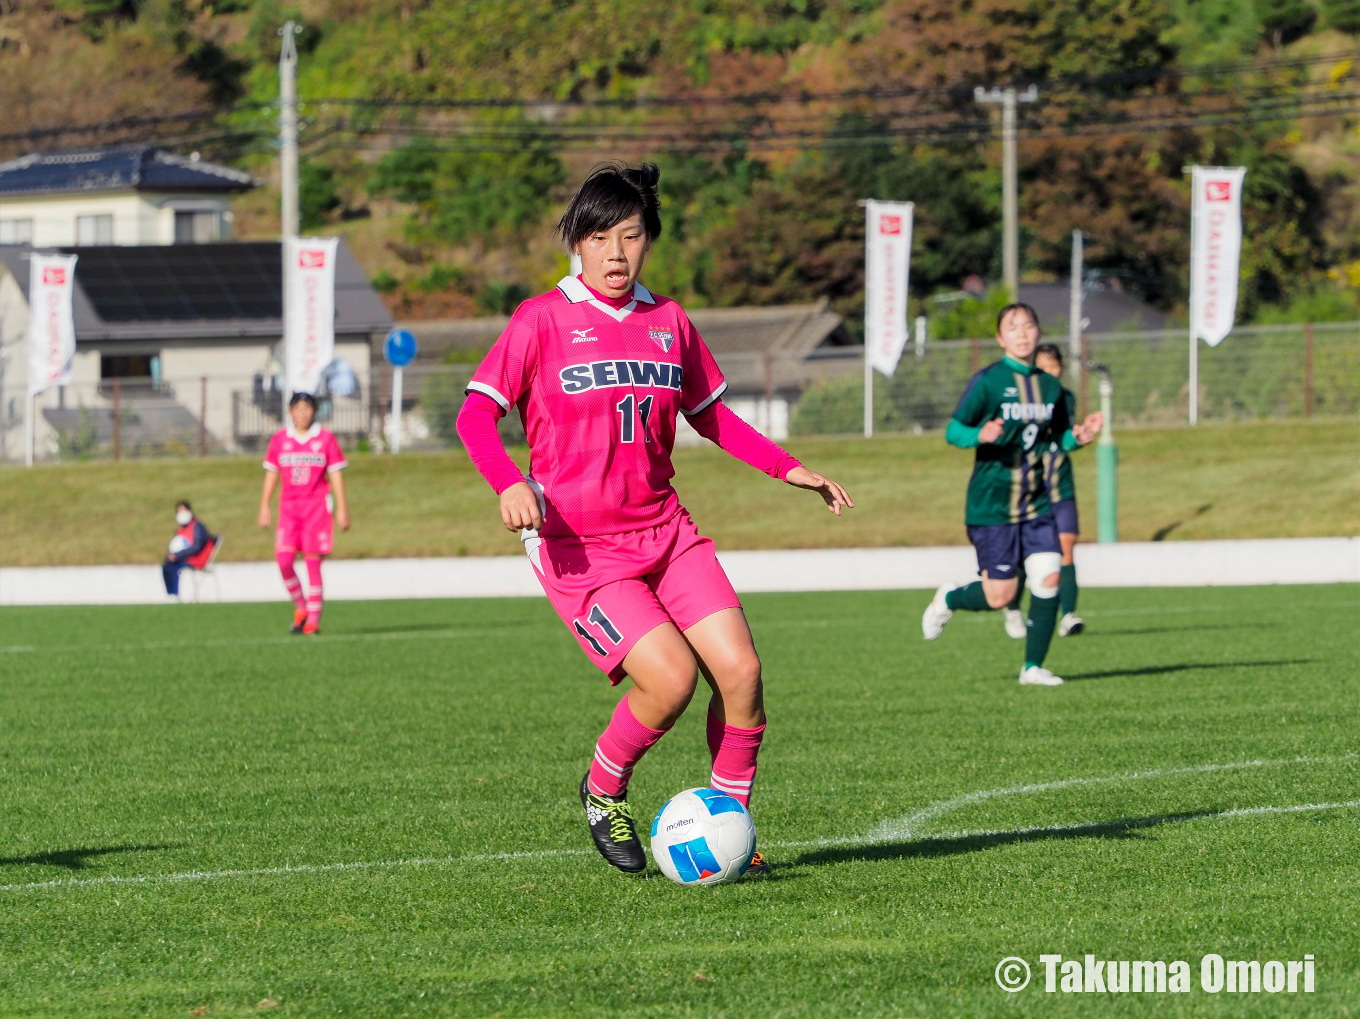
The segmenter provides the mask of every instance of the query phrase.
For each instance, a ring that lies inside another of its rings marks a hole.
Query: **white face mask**
[[[194,518],[192,512],[186,509],[181,509],[176,512],[175,519],[180,526],[187,526]]]

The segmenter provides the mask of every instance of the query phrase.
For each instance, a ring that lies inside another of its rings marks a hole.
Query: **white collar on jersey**
[[[286,432],[287,436],[297,442],[303,442],[315,438],[320,435],[321,427],[318,422],[314,422],[307,432],[301,434],[296,431],[295,427],[290,421],[286,426]]]
[[[570,303],[588,303],[621,323],[636,307],[639,302],[650,304],[656,304],[654,296],[640,283],[634,283],[633,300],[619,310],[595,298],[591,291],[578,277],[568,275],[557,284],[557,288]]]

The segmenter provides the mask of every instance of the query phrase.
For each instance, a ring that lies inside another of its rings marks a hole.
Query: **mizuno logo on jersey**
[[[1003,392],[1003,397],[1014,397],[1018,396],[1018,391],[1016,387],[1012,386],[1010,387],[1006,387]]]
[[[584,329],[577,329],[571,330],[573,337],[572,343],[591,342],[598,340],[598,336],[592,335],[592,327],[588,327]]]
[[[620,386],[642,386],[678,390],[682,388],[683,372],[681,365],[664,362],[625,360],[611,360],[566,366],[559,372],[563,391],[570,395],[576,395],[593,389]]]
[[[1001,415],[1003,420],[1022,421],[1047,421],[1051,419],[1054,405],[1052,403],[1046,404],[1013,402],[1001,404]]]

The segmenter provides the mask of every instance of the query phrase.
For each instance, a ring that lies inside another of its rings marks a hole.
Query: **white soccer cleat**
[[[1027,635],[1027,623],[1023,610],[1006,608],[1003,611],[1005,632],[1013,639],[1024,639]]]
[[[938,588],[932,600],[926,608],[922,618],[923,637],[928,640],[936,640],[941,634],[944,627],[953,615],[953,611],[947,607],[946,596],[953,586],[949,584],[944,584]]]
[[[1063,637],[1070,635],[1078,635],[1084,632],[1084,620],[1073,612],[1069,612],[1063,616],[1058,625],[1057,630],[1058,636]]]
[[[1029,666],[1023,668],[1019,676],[1019,684],[1024,685],[1055,686],[1062,685],[1064,681],[1048,670],[1040,666]]]

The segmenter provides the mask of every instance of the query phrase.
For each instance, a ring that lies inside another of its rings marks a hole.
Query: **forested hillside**
[[[701,305],[828,299],[854,319],[861,282],[863,196],[917,202],[913,290],[918,297],[955,290],[966,276],[999,277],[1000,159],[994,108],[973,101],[975,84],[1036,84],[1039,100],[1022,108],[1021,178],[1022,266],[1029,279],[1065,275],[1071,229],[1086,231],[1088,264],[1108,280],[1175,312],[1184,305],[1189,195],[1181,168],[1191,162],[1248,165],[1242,318],[1356,317],[1355,288],[1360,286],[1360,68],[1353,67],[1360,0],[696,0],[624,8],[597,0],[317,0],[291,5],[259,0],[0,0],[0,143],[6,153],[143,139],[235,162],[270,182],[238,206],[237,235],[268,235],[277,228],[272,102],[277,93],[278,28],[287,17],[303,23],[299,80],[303,106],[303,211],[307,230],[345,233],[394,308],[404,314],[455,315],[502,311],[556,278],[566,263],[549,230],[574,180],[601,158],[652,159],[661,165],[667,227],[646,273],[653,288]]]

